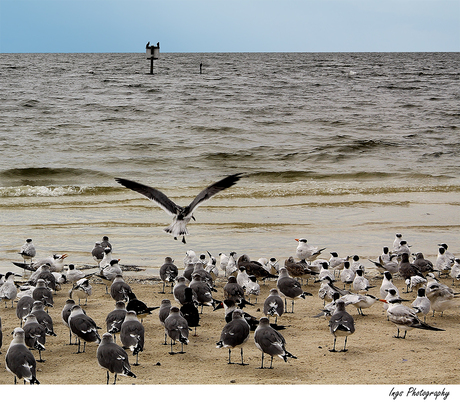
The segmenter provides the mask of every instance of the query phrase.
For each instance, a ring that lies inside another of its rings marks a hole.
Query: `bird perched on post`
[[[6,369],[14,375],[14,383],[17,384],[17,378],[24,379],[24,384],[27,380],[30,384],[40,384],[36,377],[36,361],[33,355],[29,350],[25,343],[25,333],[23,329],[18,327],[13,330],[13,338],[7,351],[5,359]]]
[[[344,347],[340,352],[347,352],[346,345],[348,336],[355,332],[354,320],[352,316],[345,310],[345,302],[339,299],[336,303],[336,310],[329,321],[330,331],[334,337],[334,343],[333,348],[328,351],[335,352],[339,351],[335,349],[337,337],[341,336],[345,336]]]
[[[166,257],[164,263],[160,268],[159,275],[160,273],[160,277],[163,282],[163,288],[161,292],[160,293],[164,294],[165,292],[165,285],[168,281],[171,285],[171,293],[172,291],[173,284],[178,275],[178,269],[176,265],[174,264],[174,260],[170,257]]]
[[[269,369],[273,369],[273,358],[275,355],[281,357],[286,363],[288,357],[296,359],[297,357],[287,351],[285,347],[286,342],[283,336],[277,331],[270,326],[269,319],[266,317],[262,317],[259,322],[259,324],[254,333],[254,339],[256,347],[260,349],[262,352],[261,364],[260,369],[264,368],[263,364],[264,354],[265,353],[271,356],[271,360]]]
[[[173,216],[173,220],[172,224],[164,229],[165,233],[169,233],[177,240],[178,236],[182,236],[182,242],[186,244],[185,236],[188,235],[187,225],[192,218],[195,219],[193,213],[201,204],[215,195],[219,192],[224,190],[232,186],[237,183],[243,174],[238,172],[238,174],[230,175],[219,181],[214,183],[201,191],[189,205],[185,207],[178,206],[163,193],[155,188],[141,184],[137,182],[120,178],[114,178],[117,182],[124,186],[141,194],[154,202],[171,216]]]
[[[232,316],[232,320],[225,325],[221,333],[220,340],[216,344],[216,348],[229,348],[228,364],[234,364],[231,361],[231,349],[238,347],[240,347],[241,353],[241,361],[240,365],[249,365],[244,363],[243,354],[243,346],[247,341],[249,337],[250,329],[249,325],[243,317],[241,309],[234,309]]]
[[[123,348],[131,350],[136,357],[136,361],[133,365],[138,366],[138,358],[139,352],[142,352],[144,348],[144,343],[145,331],[144,327],[138,319],[135,311],[127,311],[125,318],[120,330],[120,337]]]
[[[101,342],[98,347],[96,353],[98,362],[101,367],[107,370],[107,384],[109,384],[109,373],[114,373],[114,384],[116,384],[117,374],[136,378],[136,375],[131,370],[127,354],[123,348],[114,343],[111,333],[103,333]]]
[[[172,341],[170,343],[171,349],[169,353],[170,355],[176,354],[173,350],[173,342],[175,345],[176,341],[181,342],[181,351],[177,353],[181,354],[185,353],[183,350],[183,345],[188,343],[189,329],[187,320],[181,316],[179,308],[173,306],[170,308],[170,312],[168,316],[164,322],[165,331]]]

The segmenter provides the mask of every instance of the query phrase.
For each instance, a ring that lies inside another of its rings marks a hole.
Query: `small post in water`
[[[153,61],[159,58],[159,53],[160,45],[158,41],[156,46],[153,45],[151,46],[149,41],[146,46],[146,49],[147,59],[150,59],[150,74],[153,74],[153,67],[154,63]]]

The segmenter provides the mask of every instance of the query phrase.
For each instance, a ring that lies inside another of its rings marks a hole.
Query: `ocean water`
[[[155,62],[153,75],[149,75],[149,63],[144,54],[1,54],[0,64],[0,273],[15,267],[10,262],[21,260],[17,253],[27,237],[33,238],[39,258],[55,253],[69,253],[68,264],[93,264],[90,252],[95,242],[108,234],[121,264],[143,266],[147,275],[155,272],[168,255],[181,264],[186,251],[248,254],[252,259],[276,257],[281,261],[295,254],[296,238],[305,237],[314,245],[327,248],[321,255],[328,259],[330,250],[343,255],[359,254],[364,262],[379,255],[383,246],[391,246],[395,232],[401,232],[414,249],[435,260],[438,243],[447,242],[451,251],[460,255],[459,234],[460,156],[460,53],[199,53],[190,54],[163,54]],[[185,245],[161,231],[170,223],[170,217],[152,202],[114,182],[115,176],[135,180],[160,189],[180,205],[187,205],[202,188],[230,174],[241,172],[248,174],[235,185],[200,206],[188,228],[190,233]]]

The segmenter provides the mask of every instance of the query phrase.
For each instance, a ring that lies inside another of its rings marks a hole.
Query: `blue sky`
[[[145,52],[145,42],[160,43],[162,52],[341,52],[460,51],[460,0],[0,0],[0,53],[121,52]]]

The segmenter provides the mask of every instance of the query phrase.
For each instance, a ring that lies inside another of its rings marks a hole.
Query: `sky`
[[[145,43],[160,43],[161,53],[192,52],[439,52],[460,52],[460,0],[0,0],[0,53],[76,53],[145,52]]]

